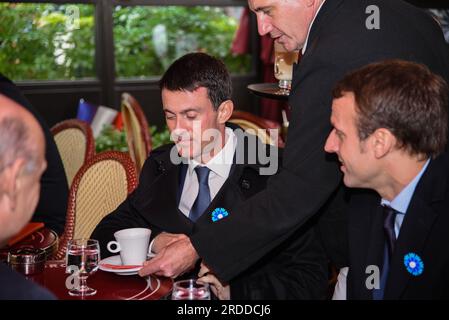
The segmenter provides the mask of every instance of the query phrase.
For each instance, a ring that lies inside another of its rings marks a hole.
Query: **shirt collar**
[[[312,26],[318,14],[322,7],[325,2],[325,0],[324,0],[319,7],[309,27],[306,38],[304,45],[302,49],[302,54],[304,55],[308,42],[309,37]]]
[[[200,166],[206,166],[213,172],[221,177],[226,178],[228,177],[233,162],[235,150],[236,148],[237,138],[231,128],[226,127],[225,129],[226,141],[224,146],[210,161],[205,164],[202,164],[193,159],[189,159],[188,169],[189,175],[193,174],[195,167]]]
[[[428,159],[419,173],[415,177],[391,202],[385,199],[381,199],[381,204],[389,206],[398,212],[402,214],[406,214],[407,210],[416,187],[427,167],[431,159]]]

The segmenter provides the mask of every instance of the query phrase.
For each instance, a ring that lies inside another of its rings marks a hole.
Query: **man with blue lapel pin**
[[[207,228],[229,218],[232,210],[265,188],[269,173],[276,174],[280,160],[277,149],[264,145],[254,136],[245,136],[240,128],[231,128],[227,123],[233,111],[230,76],[222,62],[204,53],[191,53],[180,58],[169,67],[160,81],[163,107],[168,128],[175,143],[153,150],[143,166],[137,189],[112,213],[105,217],[94,231],[91,237],[100,241],[103,256],[110,254],[105,248],[108,242],[112,240],[115,231],[127,228],[143,227],[152,229],[152,240],[148,249],[163,256],[163,248],[174,241],[186,239],[200,226]],[[307,225],[269,253],[265,258],[230,283],[231,290],[226,299],[319,299],[325,297],[327,286],[327,263],[324,252],[311,227]],[[218,240],[224,244],[235,236],[232,231]],[[198,267],[182,277],[196,277]],[[230,260],[235,259],[233,251],[225,253]],[[266,156],[265,150],[270,152],[268,157],[261,156],[261,149]]]
[[[399,60],[388,60],[366,66],[347,75],[334,87],[331,121],[333,128],[325,144],[325,152],[336,153],[340,161],[345,185],[349,187],[371,189],[377,192],[377,197],[368,196],[365,192],[355,193],[351,200],[349,215],[349,272],[347,278],[347,299],[449,299],[449,252],[446,247],[449,240],[449,157],[445,149],[447,143],[449,92],[447,83],[423,65]]]

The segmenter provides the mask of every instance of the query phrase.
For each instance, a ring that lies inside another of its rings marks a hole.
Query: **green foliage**
[[[166,125],[162,131],[158,131],[156,126],[152,125],[154,126],[150,126],[150,131],[152,142],[152,148],[155,149],[159,147],[160,146],[171,143],[169,130],[168,129]]]
[[[230,47],[239,22],[226,14],[224,8],[217,8],[205,6],[197,7],[167,6],[162,7],[117,7],[113,14],[115,47],[117,67],[117,74],[122,77],[161,75],[173,61],[188,52],[199,51],[206,52],[223,60],[232,73],[244,73],[250,70],[250,55],[240,56],[231,55]],[[163,55],[158,55],[156,48],[158,44],[153,42],[153,37],[164,38],[162,31],[156,32],[161,25],[165,29],[166,45],[160,44],[165,50]]]
[[[70,27],[71,18],[69,14],[74,7],[73,5],[37,4],[24,4],[0,3],[0,71],[15,80],[34,79],[73,79],[83,77],[95,77],[94,62],[94,22],[93,13],[95,8],[91,5],[76,5],[76,10],[79,10],[79,17],[76,21],[78,28]]]
[[[117,130],[114,126],[110,125],[106,125],[102,130],[96,139],[95,143],[96,147],[96,152],[99,153],[99,152],[111,150],[124,152],[128,152],[128,148],[126,140],[126,133],[122,130]]]
[[[98,153],[104,151],[112,150],[124,152],[128,152],[128,148],[126,140],[126,135],[124,130],[117,130],[113,125],[106,125],[102,130],[99,135],[96,139],[96,152]],[[150,126],[149,130],[151,135],[152,141],[152,148],[155,149],[160,146],[166,144],[170,143],[170,135],[166,125],[162,131],[158,131],[157,126]]]
[[[125,7],[116,6],[113,14],[116,69],[118,77],[144,77],[162,74],[171,62],[188,51],[203,51],[222,59],[232,73],[244,73],[250,70],[250,55],[234,56],[230,51],[230,46],[238,25],[236,18],[228,15],[225,8],[202,6],[193,7],[173,6],[147,6]],[[96,76],[94,59],[95,55],[95,32],[94,5],[86,4],[67,5],[20,3],[0,3],[0,71],[14,80],[35,79],[65,79],[90,78]],[[162,27],[166,29],[166,38],[163,37],[164,32],[155,32]],[[79,12],[79,17],[74,19],[73,11]],[[156,50],[156,46],[163,49]]]

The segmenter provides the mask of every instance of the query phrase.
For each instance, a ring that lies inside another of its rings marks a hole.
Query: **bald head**
[[[32,171],[39,157],[40,153],[45,150],[45,138],[42,130],[39,124],[32,114],[20,105],[5,96],[0,94],[0,175],[3,168],[7,166],[13,161],[20,157],[26,160],[28,172]]]
[[[12,100],[0,94],[0,244],[16,233],[29,221],[38,201],[40,186],[40,178],[46,167],[45,154],[45,140],[43,132],[39,124],[32,114]]]

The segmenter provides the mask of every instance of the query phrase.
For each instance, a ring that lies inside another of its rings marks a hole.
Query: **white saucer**
[[[109,268],[102,265],[104,264],[108,264],[112,265],[121,266],[122,264],[121,258],[120,255],[115,255],[101,260],[99,264],[99,269],[103,271],[117,273],[115,274],[122,275],[135,275],[142,267],[131,268],[127,269],[121,269]],[[149,255],[149,257],[153,256],[155,255]]]

